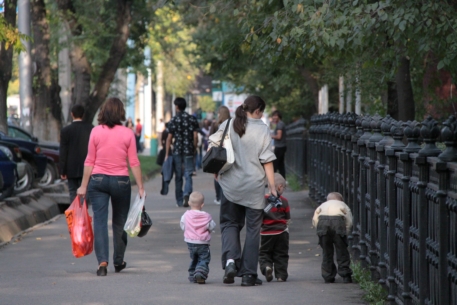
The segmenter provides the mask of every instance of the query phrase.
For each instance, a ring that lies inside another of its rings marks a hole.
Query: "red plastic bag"
[[[77,258],[85,256],[90,254],[93,250],[93,246],[94,238],[92,226],[92,219],[88,213],[87,204],[85,200],[82,204],[78,195],[74,200],[70,206],[65,212],[66,219],[70,235],[72,242],[72,247],[73,255]]]

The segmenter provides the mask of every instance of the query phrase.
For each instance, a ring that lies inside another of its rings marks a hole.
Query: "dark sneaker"
[[[117,273],[118,273],[123,270],[126,266],[126,262],[125,261],[120,265],[114,265],[115,271]]]
[[[325,279],[325,283],[334,283],[335,281],[335,280],[333,277],[332,279],[326,280]]]
[[[271,267],[269,266],[268,265],[265,269],[265,277],[267,282],[271,282],[273,278],[273,274],[272,276],[273,271]]]
[[[205,280],[203,276],[200,274],[196,274],[198,275],[195,275],[196,282],[199,284],[205,284]]]
[[[350,276],[345,276],[347,277],[343,277],[343,283],[352,283],[352,277]]]
[[[242,280],[241,286],[255,286],[262,285],[262,281],[259,279],[258,279],[256,275],[243,275]]]
[[[183,207],[189,207],[188,200],[189,202],[189,195],[185,195],[184,198]]]
[[[225,268],[225,273],[223,279],[223,283],[226,284],[230,284],[234,283],[234,279],[236,274],[236,270],[235,265],[234,263],[229,263]]]

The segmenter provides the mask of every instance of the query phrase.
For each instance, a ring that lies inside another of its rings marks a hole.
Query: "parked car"
[[[38,143],[41,149],[41,153],[47,157],[47,163],[45,171],[43,175],[38,180],[34,181],[37,186],[45,186],[53,183],[59,176],[59,152],[60,144],[57,142],[39,141],[38,138],[29,133],[23,129],[17,126],[8,123],[8,135],[13,138],[20,139],[35,143]]]
[[[33,175],[34,179],[40,179],[44,176],[47,166],[47,157],[41,153],[41,149],[39,145],[35,142],[30,141],[22,138],[15,138],[0,131],[0,141],[10,142],[18,145],[22,156],[22,160],[29,164],[33,171]]]
[[[14,162],[5,154],[3,149],[0,149],[0,167],[1,179],[0,200],[10,197],[13,193],[16,180],[17,171],[16,168],[16,163]]]
[[[7,155],[9,159],[15,162],[17,166],[17,180],[14,189],[16,193],[19,193],[27,190],[31,188],[33,183],[34,177],[33,169],[31,165],[26,161],[22,159],[22,154],[18,145],[13,143],[4,141],[0,141],[0,149]]]

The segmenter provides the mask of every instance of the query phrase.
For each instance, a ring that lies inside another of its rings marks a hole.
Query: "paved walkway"
[[[179,220],[185,209],[176,207],[174,197],[174,181],[170,188],[170,193],[166,196],[159,195],[161,184],[160,175],[144,184],[148,194],[146,208],[155,223],[146,237],[140,238],[130,238],[125,259],[129,266],[119,274],[115,274],[112,265],[109,266],[107,277],[96,277],[95,272],[97,264],[94,254],[78,259],[72,256],[70,242],[64,216],[54,222],[39,228],[23,236],[21,240],[0,249],[0,304],[141,304],[297,304],[324,305],[335,304],[365,304],[361,299],[362,293],[357,284],[343,284],[341,278],[337,277],[337,284],[324,284],[320,274],[321,251],[317,244],[317,238],[311,224],[313,209],[306,201],[307,192],[287,192],[283,195],[289,199],[291,209],[289,279],[285,284],[275,281],[254,287],[240,287],[241,279],[237,278],[233,285],[223,285],[222,280],[223,272],[220,263],[221,242],[219,224],[212,236],[210,273],[206,285],[190,284],[187,279],[187,270],[189,262],[188,251],[179,226]],[[206,198],[205,210],[210,213],[218,225],[219,207],[213,203],[214,195],[212,175],[200,172],[194,179],[194,189],[202,192]]]

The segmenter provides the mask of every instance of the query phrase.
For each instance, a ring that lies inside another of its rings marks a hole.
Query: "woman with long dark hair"
[[[220,221],[222,240],[222,267],[226,270],[222,281],[226,284],[234,283],[235,276],[242,277],[241,286],[254,286],[262,283],[257,276],[257,272],[260,236],[260,232],[265,204],[265,182],[268,181],[270,193],[276,196],[277,194],[274,181],[273,162],[276,158],[271,149],[271,139],[269,129],[261,119],[266,105],[264,101],[258,96],[249,96],[236,110],[236,116],[229,132],[235,156],[235,161],[231,169],[219,176],[218,180],[223,190],[221,198]],[[219,126],[218,131],[209,138],[212,146],[219,145],[227,120]],[[246,236],[243,250],[240,241],[240,232],[246,224]]]
[[[135,136],[131,129],[122,125],[121,121],[125,121],[125,112],[123,103],[115,96],[107,99],[102,106],[98,116],[99,126],[93,128],[89,139],[88,152],[84,165],[84,173],[81,185],[76,194],[83,197],[87,194],[92,205],[94,225],[94,239],[95,251],[99,266],[97,270],[97,276],[106,276],[109,259],[108,217],[109,203],[111,199],[113,239],[114,249],[113,260],[115,272],[119,272],[127,266],[124,257],[127,244],[127,235],[124,228],[130,206],[131,192],[131,187],[128,170],[127,159],[139,189],[140,197],[145,196],[140,165],[137,154]]]

